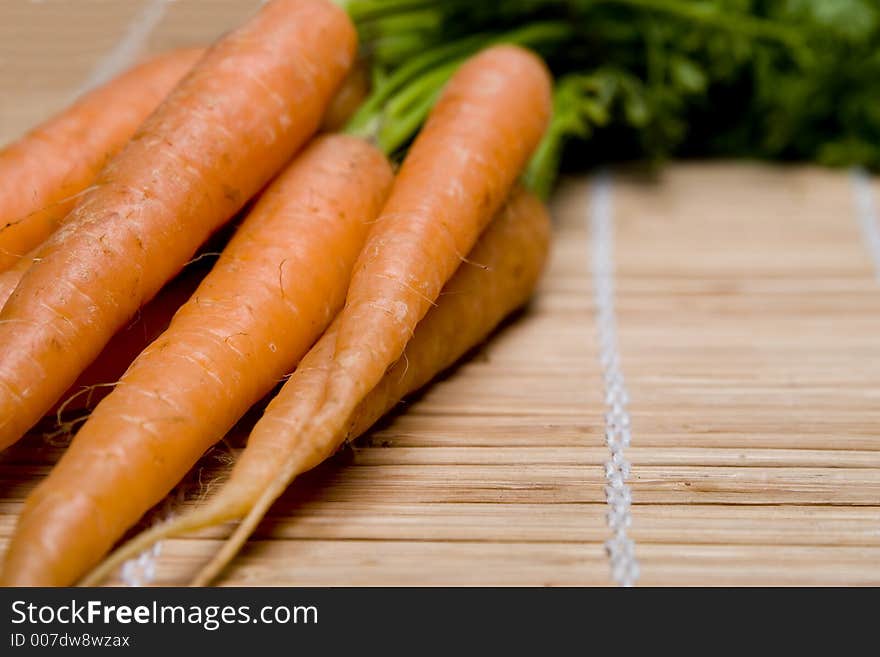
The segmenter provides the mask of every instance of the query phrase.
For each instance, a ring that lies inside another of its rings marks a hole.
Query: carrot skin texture
[[[293,477],[319,464],[347,440],[353,440],[395,406],[406,395],[423,386],[483,340],[505,317],[528,301],[543,268],[549,248],[550,219],[542,202],[530,193],[518,189],[489,227],[445,288],[437,303],[419,324],[402,357],[357,407],[346,426],[324,443],[303,442],[300,430],[303,418],[322,401],[328,369],[335,347],[338,318],[306,356],[271,403],[251,434],[246,447],[223,487],[196,510],[140,534],[112,555],[82,583],[96,586],[125,560],[151,546],[156,540],[247,516],[265,493],[275,487],[280,495]]]
[[[4,308],[7,301],[14,291],[17,286],[37,255],[36,250],[26,256],[21,258],[7,270],[0,272],[0,312]]]
[[[97,358],[87,367],[61,399],[52,412],[62,409],[66,412],[92,409],[110,392],[114,383],[118,381],[138,355],[167,329],[175,313],[192,295],[206,273],[201,270],[183,272],[158,293],[154,298],[139,311],[137,317],[113,336]]]
[[[468,257],[445,287],[437,303],[419,323],[401,358],[391,367],[350,416],[345,430],[323,445],[310,445],[290,430],[289,419],[299,415],[298,407],[306,396],[302,390],[323,389],[330,369],[327,364],[337,343],[339,321],[326,333],[268,407],[250,435],[247,446],[231,474],[229,486],[236,480],[260,482],[250,494],[262,492],[270,475],[291,453],[301,449],[301,461],[295,471],[302,473],[316,466],[335,452],[344,441],[356,439],[389,411],[406,395],[422,387],[479,343],[509,314],[526,303],[538,280],[549,250],[550,220],[543,203],[531,193],[518,189],[488,228]]]
[[[304,365],[321,372],[321,384],[297,386],[284,416],[285,432],[296,436],[296,452],[289,457],[291,478],[302,463],[321,462],[364,398],[404,352],[416,326],[436,300],[439,293],[508,196],[516,180],[546,129],[551,112],[551,82],[547,69],[535,55],[521,48],[507,45],[489,48],[467,61],[451,79],[409,151],[381,213],[356,264],[343,310],[335,322],[331,357],[326,357],[327,342],[322,339],[304,359]],[[135,549],[165,531],[186,531],[242,514],[247,514],[229,543],[214,558],[198,581],[206,581],[235,551],[238,543],[248,534],[255,516],[264,512],[262,506],[286,488],[287,478],[284,474],[248,508],[250,497],[246,492],[226,498],[174,523],[172,530],[158,529],[126,549]]]
[[[403,163],[389,197],[357,263],[342,314],[326,399],[312,424],[316,430],[335,433],[335,424],[344,420],[402,352],[415,327],[508,196],[516,180],[546,129],[551,113],[551,81],[547,69],[538,57],[519,47],[506,45],[489,48],[467,61],[450,80]]]
[[[59,412],[68,413],[93,409],[112,389],[135,359],[167,329],[176,312],[190,299],[215,262],[216,258],[229,242],[236,228],[251,209],[246,207],[238,216],[201,247],[198,254],[186,265],[181,273],[164,286],[156,296],[138,310],[134,318],[114,335],[98,356],[80,375],[75,382],[50,411],[48,415],[57,419]]]
[[[323,338],[312,350],[322,350],[321,355],[309,353],[302,364],[321,372],[323,384],[298,385],[290,395],[287,409],[269,413],[281,403],[274,399],[260,424],[271,424],[270,417],[283,417],[284,433],[300,433],[296,448],[312,454],[301,460],[320,463],[358,405],[402,354],[415,328],[505,200],[548,124],[551,108],[551,81],[545,66],[535,55],[521,48],[507,45],[489,48],[466,62],[453,76],[406,156],[381,214],[371,230],[355,268],[343,310],[334,323],[332,341]],[[299,370],[286,385],[304,376]]]
[[[321,127],[321,132],[334,132],[340,130],[354,113],[369,93],[368,71],[363,63],[358,63],[348,74],[325,112]],[[17,257],[6,270],[0,264],[0,310],[12,293],[29,267],[37,252],[33,252],[24,257]],[[38,244],[40,244],[61,225],[68,210],[75,206],[75,198],[68,203],[55,205],[50,213],[48,209],[43,216],[48,218],[43,223]],[[195,55],[202,54],[205,50],[194,50]],[[2,239],[0,239],[0,251],[2,251]],[[95,180],[93,175],[87,182]]]
[[[99,404],[48,478],[28,498],[6,558],[0,583],[22,585],[68,585],[94,565],[121,535],[178,483],[208,447],[221,438],[252,405],[269,392],[297,363],[342,306],[351,271],[372,220],[380,210],[392,180],[391,166],[380,152],[360,139],[342,135],[321,137],[308,147],[265,193],[191,299],[176,314],[168,330],[136,359],[113,392]]]
[[[106,162],[122,148],[149,115],[203,54],[204,49],[176,49],[134,67],[101,87],[85,94],[72,105],[0,151],[0,272],[10,268],[23,256],[43,242],[57,227],[59,222],[74,206],[76,196],[90,185]],[[4,299],[0,296],[0,308]]]
[[[508,203],[489,227],[475,248],[443,290],[437,309],[430,310],[419,324],[404,352],[405,357],[398,360],[359,406],[350,418],[345,440],[349,441],[357,438],[397,405],[404,396],[425,386],[440,373],[450,367],[475,346],[481,343],[509,315],[526,304],[533,293],[545,265],[550,248],[551,222],[546,208],[538,197],[522,189],[514,191]]]
[[[0,449],[14,442],[52,406],[110,339],[188,260],[209,235],[244,205],[318,128],[325,108],[353,61],[357,34],[343,11],[325,0],[276,0],[264,6],[254,18],[216,43],[146,122],[128,145],[102,172],[94,189],[83,197],[65,224],[45,243],[0,313]]]

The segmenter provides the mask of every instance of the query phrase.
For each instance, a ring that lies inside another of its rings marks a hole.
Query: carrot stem
[[[572,26],[562,21],[544,21],[527,25],[505,32],[475,34],[427,51],[397,69],[373,91],[346,127],[346,132],[375,142],[389,157],[414,137],[445,84],[462,62],[482,48],[503,44],[512,44],[540,51],[551,46],[555,47],[571,39],[574,33]]]

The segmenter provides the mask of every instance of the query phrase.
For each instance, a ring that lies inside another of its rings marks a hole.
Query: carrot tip
[[[113,552],[102,562],[78,583],[78,586],[89,587],[98,585],[108,579],[113,571],[122,567],[126,561],[150,549],[160,541],[224,522],[229,519],[221,500],[218,505],[216,497],[205,506],[149,529],[136,536]]]

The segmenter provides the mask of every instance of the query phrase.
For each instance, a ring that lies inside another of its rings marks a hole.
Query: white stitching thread
[[[592,186],[590,212],[592,271],[600,363],[602,368],[605,388],[605,438],[611,457],[605,464],[606,485],[605,493],[608,506],[607,523],[613,535],[604,545],[610,562],[612,579],[620,586],[634,586],[639,576],[639,565],[635,555],[635,543],[626,533],[632,522],[631,506],[632,500],[631,488],[626,483],[630,475],[631,467],[624,454],[631,441],[631,419],[627,408],[629,400],[620,364],[614,303],[613,219],[612,180],[608,172],[601,172],[594,179]]]
[[[874,264],[876,281],[880,284],[880,217],[874,192],[871,185],[871,177],[862,169],[854,169],[851,174],[857,216],[865,241]]]
[[[161,555],[161,541],[156,543],[150,548],[144,551],[137,557],[130,559],[123,564],[121,568],[120,575],[121,580],[128,586],[135,587],[143,586],[150,583],[155,579],[156,566],[156,559]]]
[[[163,541],[158,541],[135,557],[128,560],[121,565],[119,572],[119,578],[126,585],[132,587],[139,587],[148,585],[155,580],[157,560],[161,554]],[[159,505],[147,514],[147,526],[152,527],[170,520],[175,516],[175,510],[180,507],[185,497],[185,486],[178,486],[175,490],[168,494]]]
[[[168,0],[147,0],[146,4],[131,21],[122,36],[113,47],[98,61],[82,84],[77,89],[74,94],[75,98],[107,82],[126,68],[132,63],[141,51],[150,35],[164,16]]]

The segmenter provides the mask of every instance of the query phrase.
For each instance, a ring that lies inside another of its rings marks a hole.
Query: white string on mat
[[[872,188],[872,179],[864,169],[854,169],[851,174],[857,217],[867,246],[875,267],[875,274],[878,284],[880,284],[880,215],[875,194]]]
[[[122,564],[119,571],[119,578],[127,587],[140,587],[149,585],[155,580],[157,563],[162,551],[162,541],[158,541],[140,553],[137,557],[133,557]],[[179,485],[162,501],[158,507],[148,514],[147,524],[151,528],[161,523],[169,521],[176,515],[176,511],[183,502],[186,496],[186,485]]]
[[[155,579],[156,569],[156,561],[161,553],[162,541],[156,543],[150,548],[144,551],[137,557],[130,559],[123,564],[120,571],[120,578],[128,587],[141,587],[149,584]]]
[[[116,43],[104,56],[100,58],[87,77],[74,93],[75,98],[107,82],[126,68],[131,65],[143,49],[149,36],[159,24],[165,13],[168,0],[146,0],[141,10],[134,16],[121,37]]]
[[[590,217],[591,239],[591,261],[599,352],[605,388],[605,439],[610,452],[610,459],[605,463],[607,515],[607,523],[612,535],[605,545],[610,563],[612,579],[620,586],[634,586],[639,576],[639,565],[635,555],[635,543],[626,533],[632,522],[632,492],[627,482],[632,469],[623,452],[631,443],[631,418],[628,410],[629,398],[622,372],[618,345],[614,295],[614,274],[613,191],[611,174],[603,171],[594,178],[591,191]]]

